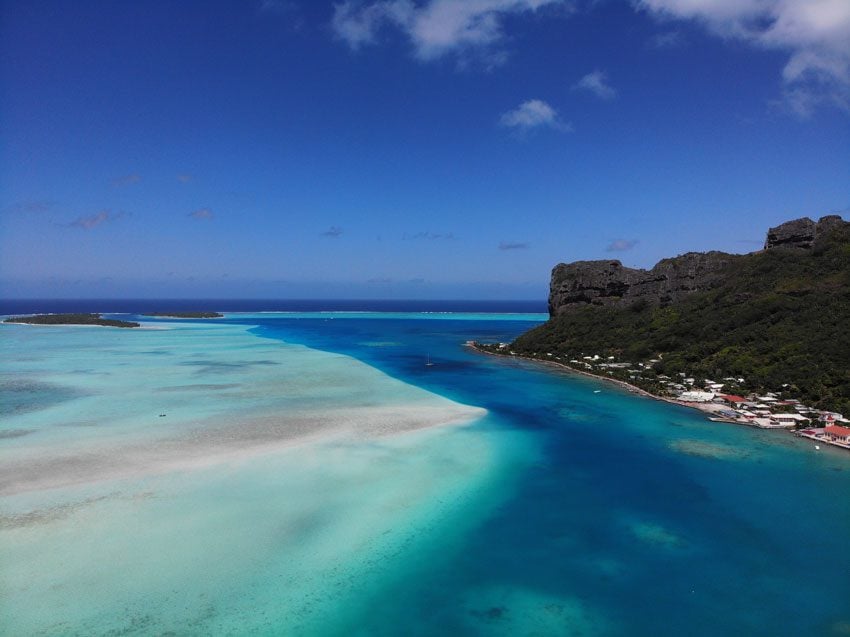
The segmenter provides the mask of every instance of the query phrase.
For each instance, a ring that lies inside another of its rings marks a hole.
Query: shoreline
[[[518,359],[553,367],[581,375],[615,384],[631,393],[637,394],[648,398],[699,410],[704,413],[714,413],[714,410],[701,408],[699,403],[690,403],[656,395],[641,388],[622,380],[608,377],[573,368],[563,363],[533,358],[517,354],[502,354],[481,349],[470,341],[466,346],[479,353],[492,356],[510,359]]]
[[[41,323],[23,322],[0,320],[0,325],[14,325],[34,327],[94,327],[120,329],[138,329],[142,326],[136,327],[105,325],[94,323]]]
[[[697,403],[678,400],[674,398],[659,396],[625,381],[600,375],[577,369],[563,363],[533,358],[517,354],[502,354],[481,349],[474,342],[467,342],[466,346],[478,353],[510,359],[519,359],[548,366],[600,380],[612,383],[633,394],[686,408],[694,409],[704,414],[713,422],[721,422],[760,429],[779,429],[794,433],[794,431],[783,427],[764,427],[724,417],[718,413],[726,408],[714,403]]]

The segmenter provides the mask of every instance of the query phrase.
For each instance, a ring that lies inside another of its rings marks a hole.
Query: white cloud
[[[638,241],[634,239],[620,239],[612,241],[606,248],[606,251],[610,252],[623,251],[628,251],[634,248],[638,243]]]
[[[108,222],[113,221],[123,216],[123,213],[119,213],[115,214],[108,210],[103,210],[96,214],[88,216],[82,216],[73,221],[69,225],[72,227],[89,230]]]
[[[335,33],[353,49],[374,43],[381,28],[389,25],[400,29],[412,42],[416,57],[424,61],[432,60],[451,53],[465,54],[474,53],[487,59],[489,63],[496,64],[504,60],[504,52],[497,49],[503,38],[502,21],[505,15],[532,12],[546,5],[571,6],[573,0],[430,0],[417,4],[410,0],[383,0],[366,3],[356,0],[346,0],[336,5],[332,22]]]
[[[657,49],[672,49],[680,46],[685,43],[685,37],[679,30],[672,30],[656,34],[649,41],[649,47]]]
[[[113,180],[113,185],[117,187],[125,186],[137,183],[141,181],[141,177],[138,173],[134,173],[119,177]]]
[[[402,234],[402,240],[454,240],[455,236],[454,233],[417,232],[412,234],[406,233]]]
[[[617,91],[608,84],[607,74],[601,70],[595,70],[581,78],[571,89],[576,90],[585,91],[593,94],[597,97],[604,100],[609,100],[614,99],[617,95]]]
[[[724,38],[739,40],[760,48],[787,52],[788,58],[781,77],[785,107],[801,115],[808,115],[819,105],[828,102],[850,111],[850,0],[625,0],[665,22],[692,21],[701,24],[709,31]],[[577,0],[344,0],[335,5],[332,26],[335,34],[354,50],[376,43],[382,28],[397,29],[410,40],[417,58],[425,62],[454,54],[461,63],[479,59],[492,67],[506,60],[504,23],[507,17],[533,13],[543,8],[570,10],[576,6]],[[682,43],[681,33],[672,30],[655,37],[650,44],[657,47],[672,47]],[[603,79],[595,85],[581,86],[609,99],[617,93]],[[581,81],[593,82],[593,73]],[[596,2],[583,3],[591,8]]]
[[[850,0],[636,0],[639,6],[662,18],[698,20],[711,31],[724,37],[742,40],[758,47],[788,51],[790,56],[782,74],[786,106],[800,115],[808,115],[820,103],[829,102],[850,111]]]
[[[194,219],[199,220],[212,220],[214,216],[213,211],[209,208],[203,208],[190,212],[188,216]]]
[[[556,110],[543,100],[533,99],[522,103],[518,107],[503,114],[500,118],[500,125],[507,127],[517,129],[521,131],[528,131],[542,127],[546,127],[564,131],[572,131],[571,125],[561,121]]]
[[[503,241],[498,244],[498,249],[502,251],[519,250],[524,250],[530,248],[530,244],[525,242],[507,242]]]
[[[331,25],[336,35],[347,43],[353,50],[357,50],[364,45],[374,43],[376,39],[376,32],[387,22],[392,22],[390,9],[393,4],[398,6],[399,2],[381,2],[366,6],[361,5],[353,0],[346,0],[345,2],[335,5]]]
[[[15,203],[2,209],[2,212],[27,213],[44,213],[50,211],[54,204],[54,202],[49,201],[29,200]]]
[[[344,231],[340,227],[336,226],[331,226],[329,229],[321,233],[320,232],[320,236],[331,238],[336,238],[342,235]]]

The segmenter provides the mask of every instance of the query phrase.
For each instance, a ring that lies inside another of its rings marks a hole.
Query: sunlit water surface
[[[630,395],[606,384],[526,363],[479,355],[462,346],[467,339],[507,340],[545,319],[537,314],[291,313],[230,314],[215,321],[144,320],[145,329],[15,326],[0,328],[0,634],[521,635],[850,635],[850,455],[797,440],[788,434],[710,423],[699,413]]]

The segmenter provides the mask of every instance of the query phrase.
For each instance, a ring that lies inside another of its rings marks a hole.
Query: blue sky
[[[791,218],[847,212],[850,207],[850,4],[845,0],[451,0],[323,2],[293,0],[58,2],[4,0],[0,5],[0,289],[3,297],[518,298],[545,299],[551,267],[560,261],[619,258],[627,265],[649,267],[661,258],[693,250],[757,250],[768,227]]]

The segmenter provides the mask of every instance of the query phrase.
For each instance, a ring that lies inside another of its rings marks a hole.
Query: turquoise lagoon
[[[462,346],[467,339],[508,340],[546,317],[526,314],[292,312],[230,314],[216,321],[143,320],[144,330],[2,325],[0,344],[0,634],[17,635],[748,635],[850,635],[850,455],[797,440],[789,435],[711,423],[699,413],[631,395],[598,381],[520,361],[481,356]]]

